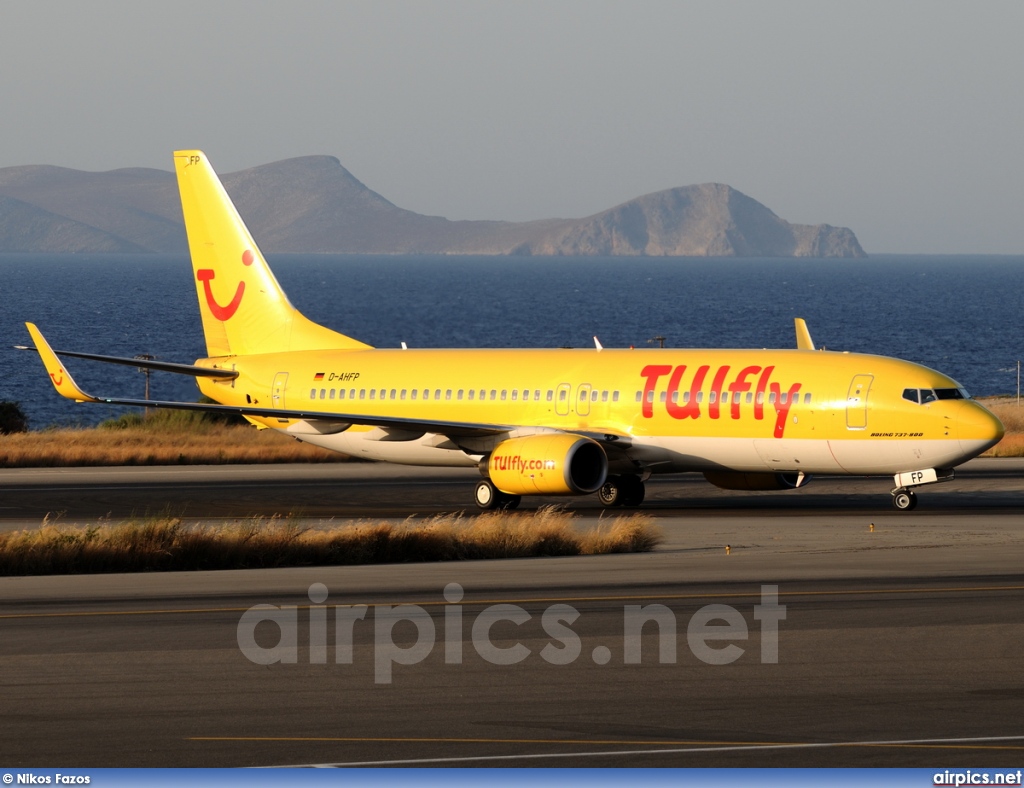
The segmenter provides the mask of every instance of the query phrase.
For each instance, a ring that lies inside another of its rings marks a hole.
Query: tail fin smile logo
[[[216,272],[212,269],[197,269],[196,274],[197,280],[203,282],[205,296],[207,305],[214,317],[221,321],[226,321],[234,315],[240,305],[245,289],[245,281],[240,281],[230,302],[225,307],[219,304],[213,294],[210,282],[215,278]],[[254,257],[252,250],[246,250],[241,257],[244,265],[248,266],[252,264]]]

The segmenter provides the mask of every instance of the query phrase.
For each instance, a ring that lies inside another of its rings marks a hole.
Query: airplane
[[[173,153],[208,356],[190,365],[52,349],[34,323],[25,324],[56,390],[71,400],[146,407],[227,412],[306,442],[356,457],[401,464],[478,468],[482,476],[474,491],[479,509],[513,509],[528,495],[596,496],[604,507],[639,507],[651,475],[699,472],[712,484],[727,490],[784,490],[804,487],[813,476],[893,476],[892,505],[902,512],[916,508],[916,488],[953,479],[954,468],[996,444],[1004,434],[1002,423],[952,379],[930,368],[896,358],[816,349],[805,322],[797,317],[795,349],[604,349],[596,338],[594,349],[378,349],[310,321],[290,304],[203,151],[185,150]],[[61,355],[195,376],[199,390],[217,404],[129,399],[86,394],[64,368]]]

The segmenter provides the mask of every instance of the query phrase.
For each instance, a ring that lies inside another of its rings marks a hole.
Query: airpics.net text
[[[471,615],[464,608],[471,603],[460,584],[452,582],[444,587],[444,603],[434,616],[421,604],[327,605],[328,588],[317,582],[308,588],[309,606],[257,604],[244,611],[237,625],[237,646],[248,660],[258,665],[298,664],[300,651],[299,623],[308,625],[308,643],[302,643],[310,664],[329,664],[328,613],[333,609],[333,665],[352,665],[356,655],[357,627],[367,649],[372,646],[375,684],[391,684],[395,665],[408,666],[421,663],[435,651],[440,627],[445,665],[462,665],[468,624],[468,639],[477,655],[490,664],[508,667],[536,655],[553,666],[573,665],[583,655],[583,638],[573,627],[582,615],[573,605],[557,602],[533,614],[519,604],[494,603]],[[748,650],[737,644],[750,638],[750,626],[742,612],[731,605],[715,603],[700,606],[685,623],[686,644],[694,658],[707,665],[728,665],[740,659]],[[676,665],[680,630],[676,612],[662,603],[623,605],[620,652],[623,665],[642,663],[645,629],[656,632],[658,663]],[[761,664],[776,664],[779,660],[779,622],[786,619],[786,606],[778,604],[778,585],[761,585],[759,603],[753,606],[752,616],[759,629]],[[534,652],[520,640],[519,628],[538,617],[546,643]],[[612,662],[613,650],[606,645],[593,646],[589,655],[596,665]],[[404,633],[396,643],[396,627]],[[499,623],[502,637],[493,633]]]

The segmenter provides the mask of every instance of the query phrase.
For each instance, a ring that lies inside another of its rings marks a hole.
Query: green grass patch
[[[27,575],[209,570],[418,562],[582,555],[650,551],[662,541],[661,531],[649,515],[635,514],[606,519],[595,529],[579,529],[576,515],[547,506],[532,513],[489,512],[474,516],[442,515],[395,524],[384,521],[368,521],[330,528],[305,528],[286,518],[255,518],[226,525],[187,525],[178,517],[157,517],[105,525],[61,526],[44,521],[40,528],[0,534],[0,575]]]

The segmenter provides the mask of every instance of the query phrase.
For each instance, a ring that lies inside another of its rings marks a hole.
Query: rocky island
[[[307,156],[272,163],[221,176],[225,187],[263,250],[272,253],[380,254],[700,256],[759,257],[866,257],[852,230],[828,225],[800,225],[786,222],[762,204],[727,185],[713,183],[679,187],[642,196],[588,217],[520,222],[488,221],[455,221],[401,209],[364,185],[332,156]],[[156,169],[133,168],[94,173],[43,165],[0,168],[0,252],[93,253],[185,252],[187,248],[174,174]]]

